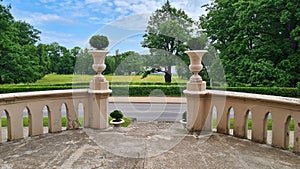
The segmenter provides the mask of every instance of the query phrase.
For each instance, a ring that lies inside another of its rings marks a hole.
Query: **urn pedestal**
[[[202,59],[202,58],[207,51],[205,50],[193,50],[191,51],[186,51],[190,59],[190,63],[189,68],[192,73],[193,71],[193,74],[187,84],[187,89],[183,92],[185,95],[187,99],[187,123],[186,127],[188,131],[199,134],[204,131],[207,133],[206,131],[211,131],[211,116],[209,113],[209,106],[210,101],[208,95],[206,91],[206,82],[202,80],[201,76],[197,75],[202,69],[203,67],[201,63]]]
[[[90,99],[89,104],[90,102],[90,108],[88,116],[86,120],[87,124],[86,123],[85,127],[90,127],[96,129],[104,129],[108,128],[108,99],[109,95],[113,92],[109,89],[109,83],[102,74],[106,67],[105,62],[105,58],[108,52],[109,51],[97,50],[90,50],[89,53],[93,56],[94,62],[92,66],[94,70],[98,73],[94,76],[93,80],[90,81],[90,90],[89,88]]]

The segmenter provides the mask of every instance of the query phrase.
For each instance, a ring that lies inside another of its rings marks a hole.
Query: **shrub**
[[[109,42],[107,37],[102,35],[95,35],[91,37],[89,41],[90,45],[95,48],[99,50],[103,50],[105,48],[109,45]]]
[[[114,120],[112,121],[117,122],[121,121],[122,117],[123,119],[123,113],[119,110],[114,110],[114,111],[110,113],[110,118],[111,116]]]

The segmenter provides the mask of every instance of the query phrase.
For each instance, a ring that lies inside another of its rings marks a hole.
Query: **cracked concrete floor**
[[[0,169],[13,168],[64,168],[62,169],[75,168],[81,169],[88,168],[179,168],[259,168],[276,168],[280,169],[291,168],[300,168],[300,156],[287,151],[256,143],[244,139],[240,139],[225,135],[214,133],[208,133],[195,137],[187,134],[180,124],[176,123],[139,123],[130,127],[115,129],[111,128],[104,130],[83,129],[70,131],[66,131],[59,133],[51,133],[14,142],[8,142],[0,144]]]

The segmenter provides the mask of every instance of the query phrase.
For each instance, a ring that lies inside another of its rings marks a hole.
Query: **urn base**
[[[187,91],[205,91],[206,89],[206,82],[204,81],[201,82],[203,83],[194,83],[188,82],[187,85]]]

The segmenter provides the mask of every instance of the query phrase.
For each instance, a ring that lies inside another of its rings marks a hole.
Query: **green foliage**
[[[21,21],[15,21],[13,17],[10,12],[11,7],[9,6],[6,7],[0,4],[0,84],[9,83],[21,83],[33,82],[40,78],[44,75],[43,72],[40,72],[41,67],[38,56],[37,51],[35,44],[39,39],[39,35],[41,32],[29,24],[25,22]]]
[[[92,67],[94,61],[93,60],[93,56],[88,53],[88,49],[82,49],[84,50],[80,50],[78,54],[76,56],[76,62],[75,66],[74,71],[76,74],[81,74],[94,75],[95,73],[95,72]],[[109,70],[109,65],[107,65],[107,66]]]
[[[114,120],[113,121],[117,122],[121,121],[121,120],[123,117],[123,113],[119,110],[115,110],[110,113],[110,118],[111,116]]]
[[[129,86],[112,86],[111,88],[113,91],[112,96],[155,96],[181,96],[184,89],[183,86],[173,85],[153,85],[149,86],[135,85],[131,85]]]
[[[15,21],[10,12],[11,6],[4,6],[0,4],[0,84],[17,83],[31,83],[41,78],[46,74],[50,73],[67,74],[73,73],[75,60],[80,49],[79,47],[69,50],[55,42],[48,45],[44,44],[36,44],[39,40],[39,35],[42,33],[26,22],[20,21]]]
[[[243,92],[250,93],[263,94],[268,95],[272,95],[288,97],[300,97],[300,93],[298,89],[297,91],[297,88],[278,87],[277,87],[228,87],[224,90],[230,91]],[[215,87],[214,89],[216,90],[221,89],[223,90],[224,89]]]
[[[109,43],[108,38],[106,36],[100,35],[95,35],[91,37],[89,41],[90,45],[98,50],[102,50],[106,48],[107,46],[108,48]]]
[[[110,87],[113,91],[112,96],[150,96],[148,95],[157,96],[182,96],[182,91],[186,89],[186,80],[182,80],[175,78],[178,81],[174,83],[165,83],[163,79],[163,75],[150,75],[145,79],[141,79],[140,76],[107,76],[106,74],[106,79],[110,82]],[[50,74],[39,80],[35,83],[31,84],[18,84],[0,85],[0,93],[7,93],[22,92],[35,91],[56,90],[60,90],[76,88],[89,88],[89,81],[94,77],[91,75],[64,75]],[[216,90],[223,90],[241,92],[263,94],[270,95],[274,95],[288,97],[300,97],[300,91],[298,88],[276,87],[226,87],[214,86],[213,89]],[[207,82],[208,89],[212,89],[209,86],[209,82]]]
[[[48,45],[47,44],[45,49],[48,54],[48,56],[50,59],[50,67],[48,71],[48,72],[52,73],[65,74],[72,74],[74,70],[75,57],[71,56],[70,51],[65,47],[60,45],[56,42],[54,42]]]
[[[145,58],[140,56],[141,55],[133,51],[129,51],[119,55],[113,56],[115,60],[114,71],[109,73],[113,73],[116,75],[132,75],[130,74],[135,73],[137,74],[142,71],[143,71],[143,65],[145,62]]]
[[[245,1],[227,0],[225,1],[214,1],[210,4],[205,6],[208,12],[207,14],[200,17],[201,25],[205,32],[212,41],[216,49],[220,51],[220,56],[226,73],[227,83],[231,86],[245,86],[243,85],[258,86],[264,85],[271,86],[288,86],[295,87],[300,78],[300,62],[299,58],[300,54],[299,41],[300,33],[300,13],[299,9],[300,5],[297,1],[266,1],[262,0],[254,1]]]
[[[141,46],[145,47],[150,48],[151,56],[155,58],[155,64],[149,65],[148,69],[157,68],[161,66],[165,68],[165,82],[171,82],[171,76],[172,78],[171,70],[171,66],[176,64],[176,57],[174,56],[180,57],[184,56],[184,51],[188,49],[186,43],[191,35],[192,31],[193,20],[182,10],[178,10],[170,5],[168,0],[162,7],[154,12],[150,18],[146,32],[146,33],[143,37],[144,39]],[[148,61],[153,61],[152,59],[148,59]]]

